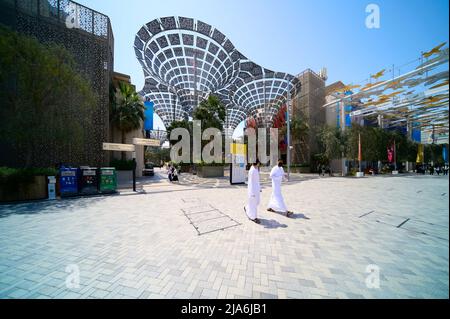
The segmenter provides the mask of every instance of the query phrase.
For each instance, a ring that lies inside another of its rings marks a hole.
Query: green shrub
[[[392,170],[390,169],[389,165],[384,165],[381,169],[381,174],[386,174],[391,173]]]
[[[35,38],[18,33],[4,27],[0,24],[0,145],[5,146],[10,153],[9,157],[15,159],[15,167],[44,167],[52,165],[56,162],[72,162],[76,157],[78,161],[82,156],[85,144],[91,142],[89,131],[94,129],[93,118],[99,96],[94,91],[90,82],[82,73],[73,56],[68,50],[61,45],[40,42]]]
[[[59,173],[56,169],[52,168],[18,168],[0,167],[0,183],[10,185],[16,185],[20,183],[27,183],[31,182],[35,176],[55,176]]]
[[[125,160],[117,159],[113,159],[110,163],[110,167],[113,167],[117,169],[115,170],[133,170],[133,161],[131,160]]]

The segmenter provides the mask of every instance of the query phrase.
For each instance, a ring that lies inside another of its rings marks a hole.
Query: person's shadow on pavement
[[[311,219],[302,213],[295,213],[289,216],[289,217],[293,219],[303,219],[307,220]]]
[[[269,229],[278,228],[284,228],[289,227],[285,224],[282,224],[277,221],[273,219],[268,220],[268,219],[259,218],[260,222],[260,225],[264,226],[264,228],[271,228]]]
[[[294,213],[288,216],[286,216],[286,213],[282,212],[274,211],[276,212],[272,212],[272,213],[280,215],[286,217],[294,219],[303,219],[308,220],[311,219],[302,213]]]

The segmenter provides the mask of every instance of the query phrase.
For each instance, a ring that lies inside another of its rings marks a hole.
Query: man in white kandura
[[[244,206],[244,210],[248,218],[254,222],[259,224],[260,222],[257,217],[257,213],[258,207],[260,200],[260,190],[261,192],[259,173],[259,164],[260,164],[259,160],[255,160],[257,161],[253,164],[249,170],[248,175],[248,205]]]
[[[289,212],[286,206],[281,192],[281,185],[283,178],[285,175],[283,167],[282,168],[283,164],[282,160],[279,160],[277,165],[273,167],[270,174],[270,178],[272,179],[272,193],[270,201],[268,205],[268,211],[273,212],[280,212],[286,214],[287,217],[289,217],[294,213],[290,211]]]

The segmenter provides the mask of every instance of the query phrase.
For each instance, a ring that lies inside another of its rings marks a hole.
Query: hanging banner
[[[419,144],[418,147],[418,151],[416,159],[416,163],[423,163],[424,159],[424,153],[423,144]]]
[[[448,150],[447,146],[443,145],[442,154],[443,160],[446,164],[448,161]]]
[[[421,142],[421,130],[419,129],[412,129],[412,140],[416,142]]]
[[[144,102],[145,110],[144,114],[145,116],[144,126],[144,130],[148,131],[149,130],[153,130],[153,119],[154,107],[154,103],[152,102],[146,101],[148,102]]]
[[[393,163],[394,161],[394,145],[392,144],[387,147],[387,158],[389,163]]]

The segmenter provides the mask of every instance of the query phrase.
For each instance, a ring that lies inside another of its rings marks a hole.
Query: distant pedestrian
[[[168,164],[168,168],[167,172],[169,181],[172,182],[173,178],[173,171],[174,167],[170,164]]]
[[[178,172],[176,168],[174,167],[173,166],[172,175],[172,182],[177,181],[177,182],[179,181],[178,176]]]
[[[329,167],[328,165],[328,172],[330,177],[334,176],[333,175],[333,172],[330,165]]]
[[[247,190],[248,194],[248,202],[247,206],[244,206],[244,210],[248,218],[259,225],[260,221],[257,217],[258,206],[260,202],[260,195],[261,189],[260,184],[259,167],[260,163],[258,158],[254,164],[250,167],[248,174],[248,186]]]

